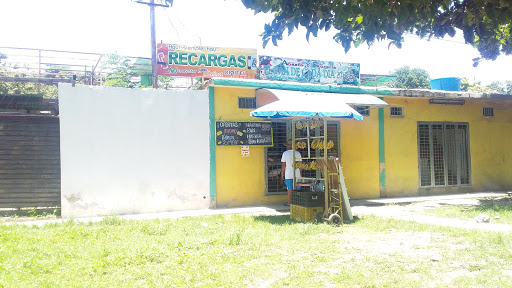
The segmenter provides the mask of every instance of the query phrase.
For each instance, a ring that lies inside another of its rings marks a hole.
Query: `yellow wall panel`
[[[384,108],[384,128],[386,187],[386,193],[388,197],[409,195],[408,196],[418,195],[418,181],[417,120],[416,116],[424,105],[428,103],[428,99],[420,99],[420,101],[414,101],[418,99],[387,97],[384,100],[391,106],[399,106],[403,107],[404,117],[390,117],[390,107]]]
[[[425,193],[425,188],[419,188],[419,184],[417,140],[417,121],[431,122],[435,121],[446,122],[467,122],[469,126],[472,185],[465,186],[464,190],[469,191],[501,190],[512,188],[512,177],[509,176],[512,171],[512,153],[510,149],[512,142],[512,102],[503,100],[493,101],[482,99],[466,99],[465,105],[435,105],[429,104],[429,99],[400,97],[387,97],[383,99],[392,106],[403,106],[404,117],[390,117],[390,107],[384,109],[386,165],[386,190],[388,196],[411,196]],[[495,117],[485,118],[482,114],[483,107],[494,107]],[[462,191],[459,189],[446,188],[446,193],[453,191]],[[443,191],[439,189],[434,189],[438,193]]]
[[[471,162],[473,186],[476,190],[483,191],[508,190],[512,188],[512,101],[490,101],[476,100],[470,102],[473,112],[479,117],[474,117],[470,125],[471,149]],[[493,107],[495,116],[490,118],[486,118],[482,116],[482,111],[483,107]]]
[[[363,121],[359,121],[352,119],[344,119],[340,121],[340,141],[341,161],[346,184],[349,197],[356,199],[359,198],[378,198],[380,194],[379,185],[379,158],[378,135],[378,110],[372,109],[369,116],[365,116]]]
[[[287,202],[287,196],[282,195],[276,196],[265,196],[265,174],[264,147],[250,146],[250,157],[241,157],[241,146],[216,146],[216,165],[217,207],[227,207],[249,205],[255,205],[273,203],[282,203]],[[252,117],[249,114],[252,109],[238,109],[238,97],[255,97],[255,89],[239,88],[223,88],[215,87],[215,119],[229,121],[263,121],[260,119]]]

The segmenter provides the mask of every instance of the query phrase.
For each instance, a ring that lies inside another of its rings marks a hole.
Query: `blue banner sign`
[[[259,55],[258,79],[267,80],[293,81],[302,82],[337,84],[359,85],[360,81],[360,63],[348,63],[325,61],[302,59],[287,58]]]

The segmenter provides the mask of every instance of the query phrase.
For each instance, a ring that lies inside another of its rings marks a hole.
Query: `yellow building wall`
[[[429,194],[479,191],[512,190],[512,121],[512,100],[465,99],[466,103],[462,106],[446,105],[430,105],[428,98],[419,98],[390,96],[383,99],[392,106],[403,106],[404,117],[390,117],[390,107],[384,108],[385,181],[387,197],[410,196]],[[472,184],[468,186],[436,188],[419,188],[417,133],[417,121],[468,122],[469,128]],[[280,203],[287,202],[287,195],[265,196],[265,174],[264,147],[250,147],[250,157],[241,157],[241,146],[216,146],[216,207],[228,207]],[[363,121],[348,119],[340,120],[340,149],[342,165],[349,196],[354,199],[380,197],[379,166],[379,128],[378,109],[372,109],[369,116],[365,116]],[[238,109],[238,97],[255,97],[255,88],[215,87],[215,120],[250,121],[260,120],[249,116],[250,109]],[[482,112],[483,107],[493,107],[495,116],[490,118],[483,117]]]
[[[225,207],[279,203],[287,202],[287,195],[265,196],[265,174],[264,147],[250,147],[250,157],[241,157],[241,146],[228,147],[224,146],[216,146],[216,201],[217,207]],[[350,119],[344,119],[340,121],[340,149],[342,165],[349,196],[353,198],[379,198],[379,163],[378,130],[378,115],[377,110],[373,109],[370,114],[361,121]],[[248,88],[222,87],[215,87],[215,120],[250,121],[259,121],[259,119],[249,116],[250,109],[238,109],[238,97],[254,97],[255,89]]]
[[[473,187],[479,191],[485,191],[508,190],[512,189],[512,101],[490,101],[476,100],[471,102],[471,113],[476,116],[470,124],[471,150],[471,163]],[[495,116],[490,118],[486,118],[482,116],[482,111],[483,107],[493,107]]]
[[[287,202],[287,195],[265,196],[265,174],[264,147],[260,147],[250,146],[250,157],[241,157],[241,146],[215,146],[216,160],[216,201],[217,207],[231,207],[249,205],[255,205]],[[215,109],[215,120],[232,121],[262,121],[264,120],[252,117],[249,114],[252,109],[238,109],[238,97],[255,97],[255,88],[234,88],[214,87]]]
[[[378,113],[377,109],[370,109],[370,116],[365,116],[361,122],[353,119],[344,119],[340,121],[340,141],[341,161],[346,184],[349,197],[354,199],[367,198],[378,198],[380,194],[379,185],[379,153],[378,130]]]
[[[385,149],[386,173],[386,190],[388,197],[458,192],[467,191],[492,191],[508,189],[512,189],[512,152],[510,148],[512,143],[512,102],[503,100],[495,101],[476,99],[466,99],[466,103],[462,106],[448,105],[430,105],[428,99],[400,97],[385,97],[384,100],[392,106],[402,106],[404,117],[390,117],[390,107],[384,108]],[[467,122],[469,127],[472,185],[468,186],[428,189],[419,187],[417,132],[417,121]],[[485,118],[482,114],[483,107],[493,107],[495,116],[491,118]]]

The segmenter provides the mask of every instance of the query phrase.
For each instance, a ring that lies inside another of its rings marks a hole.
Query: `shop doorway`
[[[281,173],[281,157],[286,148],[283,144],[288,139],[292,139],[291,121],[283,120],[272,120],[273,138],[274,146],[265,148],[265,159],[266,167],[265,171],[266,187],[265,195],[284,195],[287,193],[286,186],[280,181]],[[339,157],[339,122],[335,121],[328,121],[327,128],[328,140],[332,140],[334,143],[334,147],[328,151],[328,156]],[[302,177],[312,177],[310,178],[321,177],[316,173],[320,173],[319,170],[310,170],[308,171],[302,171]],[[323,156],[323,150],[319,149],[315,149],[310,153],[314,153],[313,157],[319,157]],[[317,128],[312,131],[317,136],[323,136],[323,129]],[[305,150],[304,149],[296,149],[304,156]]]

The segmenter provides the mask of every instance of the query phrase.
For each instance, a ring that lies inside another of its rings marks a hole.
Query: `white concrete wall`
[[[59,90],[62,192],[61,201],[63,218],[73,218],[117,214],[142,213],[209,208],[209,124],[208,91],[172,91],[149,89],[132,89],[109,87],[77,86],[73,87],[69,84],[60,84]]]

